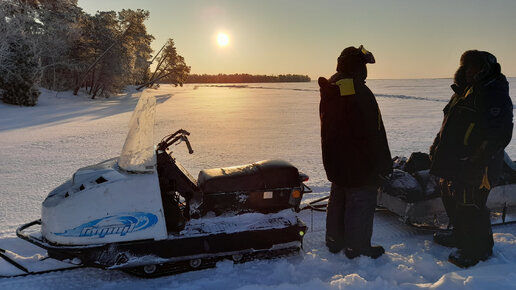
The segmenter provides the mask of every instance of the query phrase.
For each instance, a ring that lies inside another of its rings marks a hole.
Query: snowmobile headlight
[[[298,198],[302,197],[301,196],[301,191],[297,189],[294,189],[292,192],[292,197],[297,199]]]
[[[299,235],[302,236],[306,235],[305,234],[305,232],[301,230],[300,232],[299,230]]]

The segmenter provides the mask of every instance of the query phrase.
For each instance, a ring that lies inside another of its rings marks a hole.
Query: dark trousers
[[[451,225],[453,225],[453,232],[457,242],[458,248],[465,250],[467,254],[476,255],[481,255],[491,251],[494,244],[490,219],[490,212],[486,205],[490,190],[484,188],[480,189],[476,186],[469,185],[459,182],[441,179],[440,183],[441,189],[442,200]]]
[[[371,247],[370,243],[373,229],[373,221],[376,204],[377,192],[376,186],[365,186],[352,188],[339,186],[333,182],[327,209],[326,226],[326,241],[327,245],[336,245],[341,248],[361,249]]]

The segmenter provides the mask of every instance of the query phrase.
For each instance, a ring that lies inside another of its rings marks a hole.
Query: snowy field
[[[350,261],[342,254],[330,254],[324,244],[325,213],[303,211],[300,216],[310,228],[304,239],[304,252],[299,256],[270,260],[263,260],[235,265],[229,261],[219,262],[216,268],[153,279],[140,279],[121,272],[87,268],[18,278],[0,279],[0,289],[310,289],[516,289],[516,224],[494,227],[494,257],[467,270],[461,269],[447,262],[450,249],[434,244],[430,232],[417,231],[404,225],[394,216],[379,212],[375,218],[373,242],[385,246],[386,254],[375,261],[364,256]],[[305,203],[328,194],[330,185],[325,176],[321,159],[318,110],[319,94],[316,82],[295,84],[189,85],[182,87],[164,86],[150,92],[156,96],[158,103],[154,136],[156,143],[164,136],[181,128],[191,131],[190,141],[196,153],[189,155],[183,145],[173,148],[174,154],[195,177],[201,169],[244,164],[266,159],[285,159],[310,176],[308,184],[315,192],[304,196]],[[132,91],[107,99],[90,100],[86,95],[74,96],[69,93],[43,92],[37,107],[25,108],[0,104],[0,224],[0,247],[23,252],[31,249],[27,242],[16,239],[15,230],[20,224],[40,218],[40,205],[49,191],[68,179],[75,170],[119,155],[128,129],[127,125],[140,93]],[[427,152],[442,120],[442,109],[451,95],[450,79],[430,80],[372,80],[367,83],[377,97],[384,120],[392,155],[408,156],[415,151]],[[0,272],[18,271],[4,261],[0,259]],[[516,160],[516,140],[505,149]],[[516,88],[516,78],[510,80],[512,96]]]

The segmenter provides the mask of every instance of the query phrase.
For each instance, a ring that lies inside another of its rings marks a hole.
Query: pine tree
[[[34,9],[28,4],[23,1],[5,1],[0,3],[0,44],[1,54],[0,71],[0,83],[1,97],[3,102],[11,104],[27,106],[35,106],[40,93],[37,88],[37,84],[39,80],[39,48],[35,37],[41,30],[41,24],[36,21],[36,14]]]
[[[85,13],[77,6],[77,0],[40,0],[38,7],[38,19],[43,25],[43,29],[40,36],[41,58],[41,72],[42,76],[40,85],[52,90],[65,90],[73,87],[73,73],[79,69],[80,63],[73,58],[72,49],[73,45],[79,41],[80,35],[80,28],[78,24]]]
[[[152,35],[147,34],[144,22],[149,16],[149,12],[142,10],[123,10],[117,14],[115,11],[99,12],[94,16],[82,20],[82,34],[81,38],[82,50],[74,50],[79,57],[89,64],[79,76],[74,93],[76,93],[80,87],[85,86],[94,99],[98,95],[107,95],[118,92],[129,84],[141,83],[148,78],[149,62],[151,55],[150,43],[154,39]],[[82,56],[76,52],[83,51]]]
[[[146,86],[150,87],[154,84],[160,82],[169,83],[182,86],[186,81],[187,78],[190,71],[190,67],[186,65],[186,63],[183,57],[177,53],[174,43],[173,39],[168,39],[168,40],[163,49],[161,54],[156,58],[157,64],[154,72],[151,76],[149,81],[136,89],[140,89]]]
[[[124,9],[118,13],[118,16],[121,28],[124,32],[123,38],[121,41],[128,53],[128,61],[130,69],[126,76],[128,84],[140,84],[145,82],[149,76],[149,61],[151,57],[152,50],[150,45],[154,38],[153,36],[147,33],[144,21],[149,18],[149,12],[139,9],[137,11]]]

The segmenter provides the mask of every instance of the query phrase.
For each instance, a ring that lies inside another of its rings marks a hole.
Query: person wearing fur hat
[[[468,50],[461,55],[459,67],[454,77],[454,83],[451,87],[454,93],[444,109],[444,116],[441,128],[430,148],[430,156],[432,163],[430,172],[440,178],[442,201],[452,227],[451,232],[439,232],[434,235],[434,241],[439,244],[458,249],[449,255],[449,261],[460,267],[469,267],[489,258],[492,254],[493,243],[489,209],[485,206],[491,188],[496,185],[501,173],[503,163],[504,149],[509,143],[512,137],[513,123],[513,106],[509,94],[508,83],[495,56],[486,51]]]
[[[329,80],[323,77],[318,78],[320,89],[320,108],[322,157],[328,180],[332,182],[331,190],[327,209],[326,228],[326,245],[333,254],[343,250],[347,257],[351,259],[361,255],[377,258],[385,252],[382,246],[371,246],[371,240],[377,192],[381,177],[392,173],[392,161],[385,131],[379,108],[374,95],[366,85],[367,72],[366,63],[375,63],[374,55],[361,46],[359,48],[351,47],[344,49],[338,58],[337,71]]]

